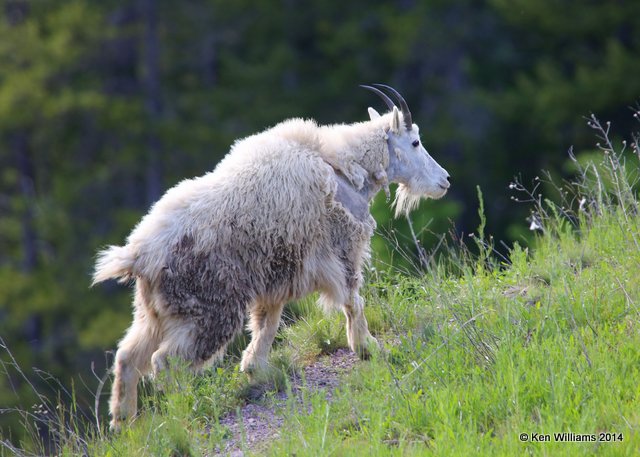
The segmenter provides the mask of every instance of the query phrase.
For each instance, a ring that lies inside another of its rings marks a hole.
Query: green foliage
[[[637,378],[640,341],[640,288],[635,276],[640,260],[637,182],[627,180],[630,172],[622,164],[620,154],[604,149],[602,164],[583,163],[566,199],[584,202],[570,208],[542,199],[533,202],[541,229],[532,249],[515,244],[501,264],[495,259],[487,262],[486,253],[473,254],[459,246],[449,247],[449,257],[458,263],[454,270],[439,263],[420,278],[373,270],[364,292],[369,323],[385,349],[355,366],[328,400],[324,392],[303,388],[294,396],[288,386],[288,378],[303,365],[345,344],[343,333],[344,319],[339,313],[323,316],[310,298],[290,306],[271,358],[273,372],[258,383],[289,392],[288,404],[275,410],[285,418],[284,430],[293,430],[266,444],[266,455],[408,455],[635,455],[640,451]],[[198,377],[177,366],[167,379],[158,380],[163,389],[146,396],[141,416],[120,435],[107,437],[91,436],[85,447],[91,455],[121,455],[135,452],[147,455],[202,455],[223,447],[230,434],[220,423],[220,417],[247,401],[254,401],[250,387],[234,361]],[[592,434],[597,441],[561,442],[554,438],[555,433]],[[60,451],[65,456],[80,448],[77,440],[63,440]],[[616,442],[598,441],[601,433],[615,434]],[[608,175],[616,185],[605,187],[597,176]],[[550,442],[537,442],[532,437],[548,435]],[[618,191],[626,189],[625,199]],[[261,401],[270,403],[268,394]]]
[[[391,308],[389,319],[401,341],[386,344],[388,355],[359,365],[330,403],[320,394],[309,398],[311,413],[288,416],[288,425],[300,433],[289,434],[272,444],[270,455],[360,455],[365,448],[370,455],[595,455],[635,455],[640,449],[640,442],[635,431],[639,424],[637,378],[639,298],[640,290],[634,278],[640,259],[638,217],[628,217],[628,212],[639,203],[637,189],[626,199],[607,200],[607,191],[584,176],[573,188],[576,195],[609,203],[585,214],[579,220],[547,201],[547,216],[540,218],[545,230],[538,238],[535,251],[530,252],[516,244],[509,254],[507,267],[490,270],[471,262],[461,266],[463,274],[457,278],[435,272],[420,279],[381,283],[374,282],[369,296]],[[623,442],[557,442],[552,435],[559,432],[588,433],[598,438],[601,432],[613,432]],[[606,159],[602,170],[623,183],[626,171]],[[551,442],[523,442],[519,434],[550,434]],[[427,306],[406,306],[401,297],[413,305],[420,301]]]
[[[558,179],[588,170],[591,183],[607,191],[584,201],[590,215],[609,204],[631,204],[637,178],[637,156],[628,153],[617,161],[626,171],[626,181],[608,173],[611,157],[587,162],[594,153],[592,141],[578,117],[595,111],[626,132],[628,108],[640,91],[639,70],[638,2],[469,1],[375,2],[279,2],[219,1],[177,3],[166,0],[143,2],[150,10],[122,0],[9,0],[0,11],[0,332],[21,367],[38,367],[69,390],[72,379],[89,386],[77,392],[76,407],[86,415],[92,410],[96,385],[110,363],[103,351],[112,349],[130,321],[130,291],[111,285],[88,290],[95,251],[107,244],[122,244],[129,232],[163,190],[183,179],[210,171],[235,140],[292,116],[311,117],[323,123],[360,121],[368,104],[380,108],[380,102],[356,88],[359,83],[387,82],[399,88],[409,102],[429,152],[453,174],[453,190],[444,200],[423,202],[411,219],[419,246],[411,235],[410,220],[395,219],[383,195],[376,197],[371,208],[379,228],[373,240],[373,264],[367,298],[376,305],[367,310],[371,327],[382,335],[407,332],[429,336],[441,330],[419,317],[415,308],[437,306],[438,290],[424,298],[425,285],[405,278],[388,281],[389,271],[421,276],[426,268],[438,277],[470,277],[466,268],[473,255],[456,246],[477,227],[476,186],[483,188],[487,231],[497,240],[544,243],[545,237],[534,239],[523,224],[527,209],[509,204],[504,187],[517,169],[526,174],[545,166]],[[292,366],[345,345],[341,315],[320,316],[309,300],[292,308],[289,323],[303,319],[282,334],[280,368],[273,375],[279,385]],[[28,410],[42,401],[12,365],[0,379],[0,406]],[[584,194],[556,207],[555,221],[563,220],[564,208],[573,208],[575,217],[562,223],[562,230],[593,221],[577,209]],[[17,443],[28,435],[11,413],[0,415],[0,431]],[[527,289],[541,297],[554,272],[543,264],[536,266],[536,282]],[[598,251],[581,252],[575,246],[572,261],[594,264]],[[26,369],[37,390],[53,391],[37,371]],[[574,143],[578,160],[564,160],[558,151]],[[475,240],[486,255],[496,247],[480,234]],[[477,297],[457,304],[459,318],[470,317],[463,307],[477,304]],[[563,193],[544,182],[539,189],[561,201]],[[486,256],[487,275],[504,260]],[[246,341],[241,338],[229,349],[236,358]],[[629,205],[621,214],[626,224],[635,213]],[[538,205],[543,218],[554,212],[549,206]],[[451,228],[450,242],[441,235]],[[11,362],[2,352],[0,362]]]

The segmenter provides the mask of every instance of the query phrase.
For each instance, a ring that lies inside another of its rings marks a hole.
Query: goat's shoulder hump
[[[296,118],[291,118],[293,119],[286,120],[278,124],[271,129],[266,131],[273,135],[284,139],[310,148],[311,149],[319,149],[319,143],[318,126],[314,120]]]

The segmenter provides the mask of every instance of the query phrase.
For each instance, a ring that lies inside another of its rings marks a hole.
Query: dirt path
[[[287,397],[286,393],[280,392],[275,395],[274,400],[267,405],[256,403],[249,403],[240,409],[239,416],[234,412],[221,418],[220,423],[230,430],[232,437],[225,444],[224,449],[216,449],[218,455],[240,457],[245,455],[245,450],[256,451],[265,446],[271,440],[278,437],[284,422],[284,418],[279,412],[286,403]],[[297,377],[291,380],[293,394],[298,395],[304,386],[309,391],[325,390],[328,399],[330,399],[334,390],[339,386],[341,376],[350,370],[358,361],[358,357],[348,349],[339,349],[335,352],[321,358],[316,362],[304,368],[305,385],[303,386],[301,377]]]

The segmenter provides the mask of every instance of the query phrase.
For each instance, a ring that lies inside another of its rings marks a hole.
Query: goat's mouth
[[[442,191],[442,193],[439,198],[446,194],[450,186],[449,178],[445,179],[447,180],[443,180],[441,179],[437,184],[437,188]]]
[[[447,193],[449,186],[446,186],[439,184],[437,186],[439,192],[431,197],[431,198],[435,199],[439,199],[441,198]]]
[[[448,178],[448,175],[446,179],[440,179],[437,185],[439,188],[445,191],[447,191],[450,187],[449,176]]]

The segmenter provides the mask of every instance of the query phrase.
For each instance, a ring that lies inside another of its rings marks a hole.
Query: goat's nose
[[[448,175],[446,178],[449,183],[451,184],[451,177]]]

